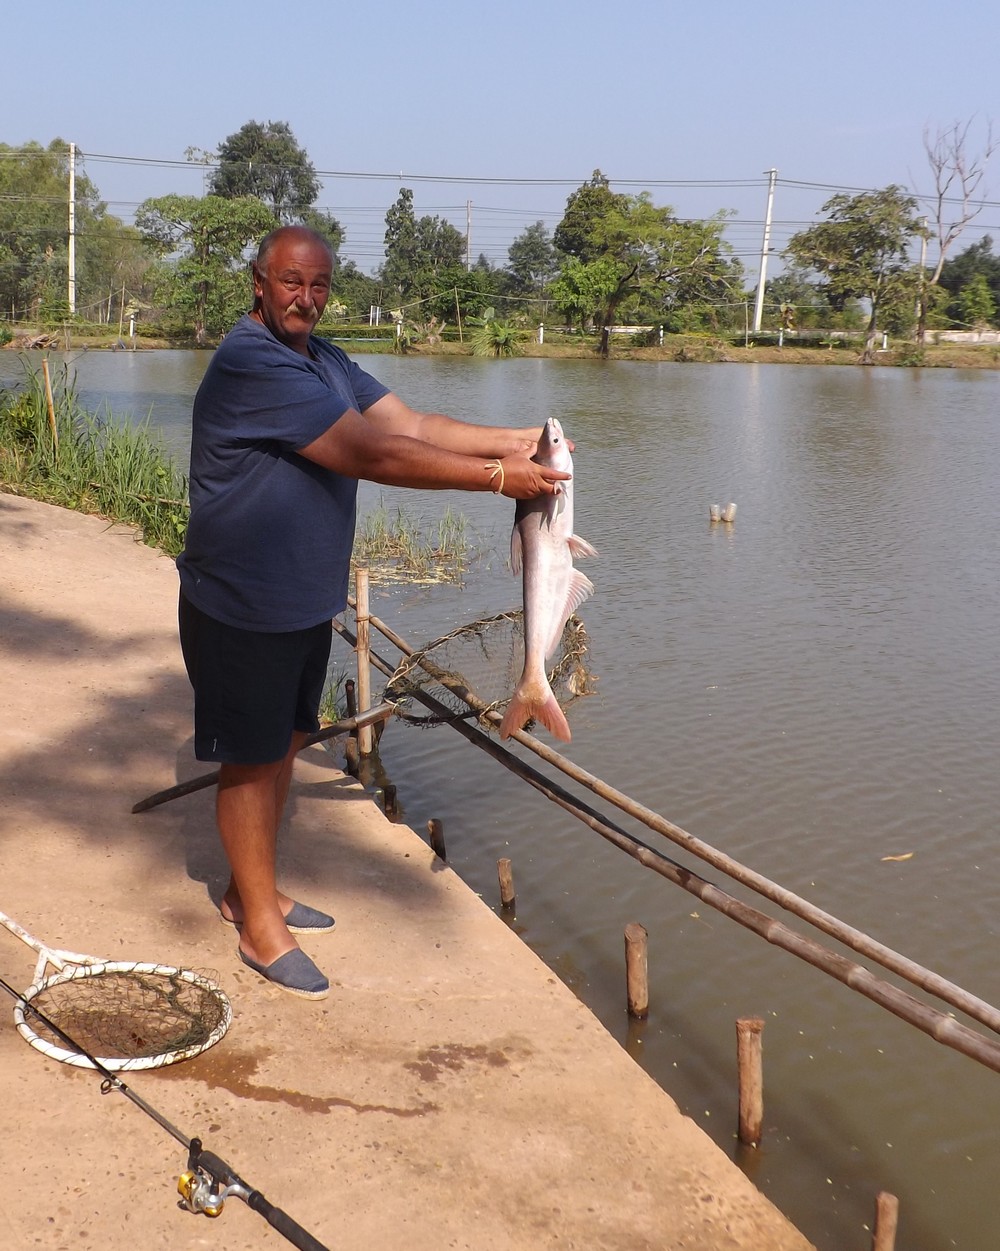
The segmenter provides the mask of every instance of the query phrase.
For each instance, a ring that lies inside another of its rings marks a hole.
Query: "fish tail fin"
[[[530,721],[534,720],[545,726],[554,737],[566,742],[571,741],[571,732],[565,716],[547,682],[530,684],[522,682],[518,687],[504,715],[499,731],[501,739],[506,739],[514,732],[521,729]]]

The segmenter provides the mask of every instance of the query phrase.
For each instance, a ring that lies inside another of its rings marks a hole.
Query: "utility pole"
[[[773,168],[766,172],[769,176],[768,194],[762,246],[758,283],[755,302],[753,322],[753,333],[758,334],[761,328],[767,261],[769,249],[773,202],[776,180],[778,171]]]
[[[76,307],[75,244],[76,240],[75,223],[75,160],[76,152],[75,143],[69,143],[69,207],[68,230],[68,304],[70,316],[75,316]]]
[[[466,242],[466,266],[467,272],[470,272],[472,267],[471,258],[471,240],[472,218],[472,200],[467,200],[467,219]]]
[[[917,320],[917,342],[923,344],[925,338],[927,302],[926,281],[927,233],[927,219],[925,215],[919,219],[922,230],[921,240],[919,270],[919,289],[916,312]]]

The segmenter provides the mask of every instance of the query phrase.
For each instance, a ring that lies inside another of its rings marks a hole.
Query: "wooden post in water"
[[[443,824],[439,819],[430,819],[427,824],[431,848],[442,861],[446,861],[447,857],[444,837]]]
[[[357,692],[359,711],[364,712],[369,708],[371,697],[371,682],[369,608],[369,570],[357,565],[355,571],[356,598],[358,685]],[[371,754],[373,741],[371,726],[363,726],[358,731],[358,747],[361,757]]]
[[[745,1145],[758,1146],[762,1135],[763,1105],[762,1052],[762,1032],[765,1022],[759,1018],[743,1018],[736,1021],[738,1051],[739,1105],[738,1139]]]
[[[509,909],[515,905],[515,894],[513,881],[511,859],[502,857],[498,862],[498,873],[501,903],[503,908]]]
[[[384,805],[384,812],[387,817],[395,817],[397,810],[397,789],[395,785],[390,784],[386,784],[383,789]]]
[[[352,730],[344,744],[345,760],[347,771],[351,776],[358,777],[360,768],[360,762],[357,730]],[[357,710],[356,685],[354,679],[345,679],[345,699],[349,718],[357,717]]]
[[[648,1015],[649,1006],[648,983],[648,964],[647,943],[648,935],[646,930],[640,923],[629,923],[624,930],[625,943],[628,1013],[632,1018],[645,1019]]]
[[[872,1242],[872,1251],[894,1251],[898,1220],[899,1201],[897,1197],[888,1192],[882,1191],[876,1196],[876,1209]]]

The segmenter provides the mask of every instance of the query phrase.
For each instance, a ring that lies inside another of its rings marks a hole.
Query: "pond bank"
[[[628,1251],[808,1251],[809,1244],[625,1053],[579,1001],[409,827],[390,823],[329,753],[314,748],[299,762],[283,844],[282,878],[300,897],[337,914],[337,932],[306,945],[332,979],[330,999],[316,1005],[281,994],[238,963],[232,930],[219,924],[212,902],[225,876],[212,830],[212,792],[204,791],[135,817],[134,801],[204,770],[190,756],[188,691],[175,641],[176,578],[170,561],[95,518],[0,493],[5,570],[0,641],[3,910],[45,941],[74,950],[212,969],[234,1004],[234,1024],[220,1044],[194,1061],[134,1078],[130,1085],[172,1123],[195,1135],[321,1241],[343,1250],[372,1246],[438,1251],[443,1247],[529,1251],[551,1246]],[[101,1097],[95,1077],[33,1053],[14,1032],[9,1006],[0,1017],[0,1064],[17,1101],[0,1152],[13,1200],[0,1209],[4,1245],[54,1250],[72,1241],[137,1247],[228,1251],[287,1245],[236,1199],[214,1223],[178,1211],[174,1186],[186,1162],[177,1143],[124,1099]],[[21,988],[29,982],[35,955],[12,939],[2,942],[2,976]]]
[[[773,343],[744,345],[711,336],[677,335],[666,337],[661,347],[631,347],[626,340],[615,339],[610,359],[656,362],[859,365],[859,348],[832,344],[807,346],[790,340],[780,347]],[[993,343],[927,343],[922,349],[913,343],[897,341],[875,354],[875,366],[937,368],[1000,369],[1000,345]],[[199,349],[193,341],[138,337],[125,346],[115,333],[97,337],[59,331],[46,336],[36,331],[19,331],[1,350],[105,351],[214,350],[214,343]],[[595,339],[578,342],[523,343],[518,354],[531,359],[594,359],[598,356]],[[472,356],[471,349],[463,343],[450,341],[410,346],[407,356]],[[391,351],[389,344],[352,338],[336,339],[352,356]]]

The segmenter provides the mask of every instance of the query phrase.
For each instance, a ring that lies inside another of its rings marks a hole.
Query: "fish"
[[[566,621],[595,590],[591,580],[573,566],[574,558],[598,556],[595,547],[574,533],[573,478],[559,482],[559,493],[517,502],[511,541],[511,572],[522,575],[525,649],[523,672],[500,726],[500,738],[505,739],[531,721],[538,721],[557,738],[567,743],[572,738],[568,722],[551,689],[544,663],[558,647]],[[544,426],[533,460],[544,466],[572,474],[573,459],[559,420],[550,417]]]

